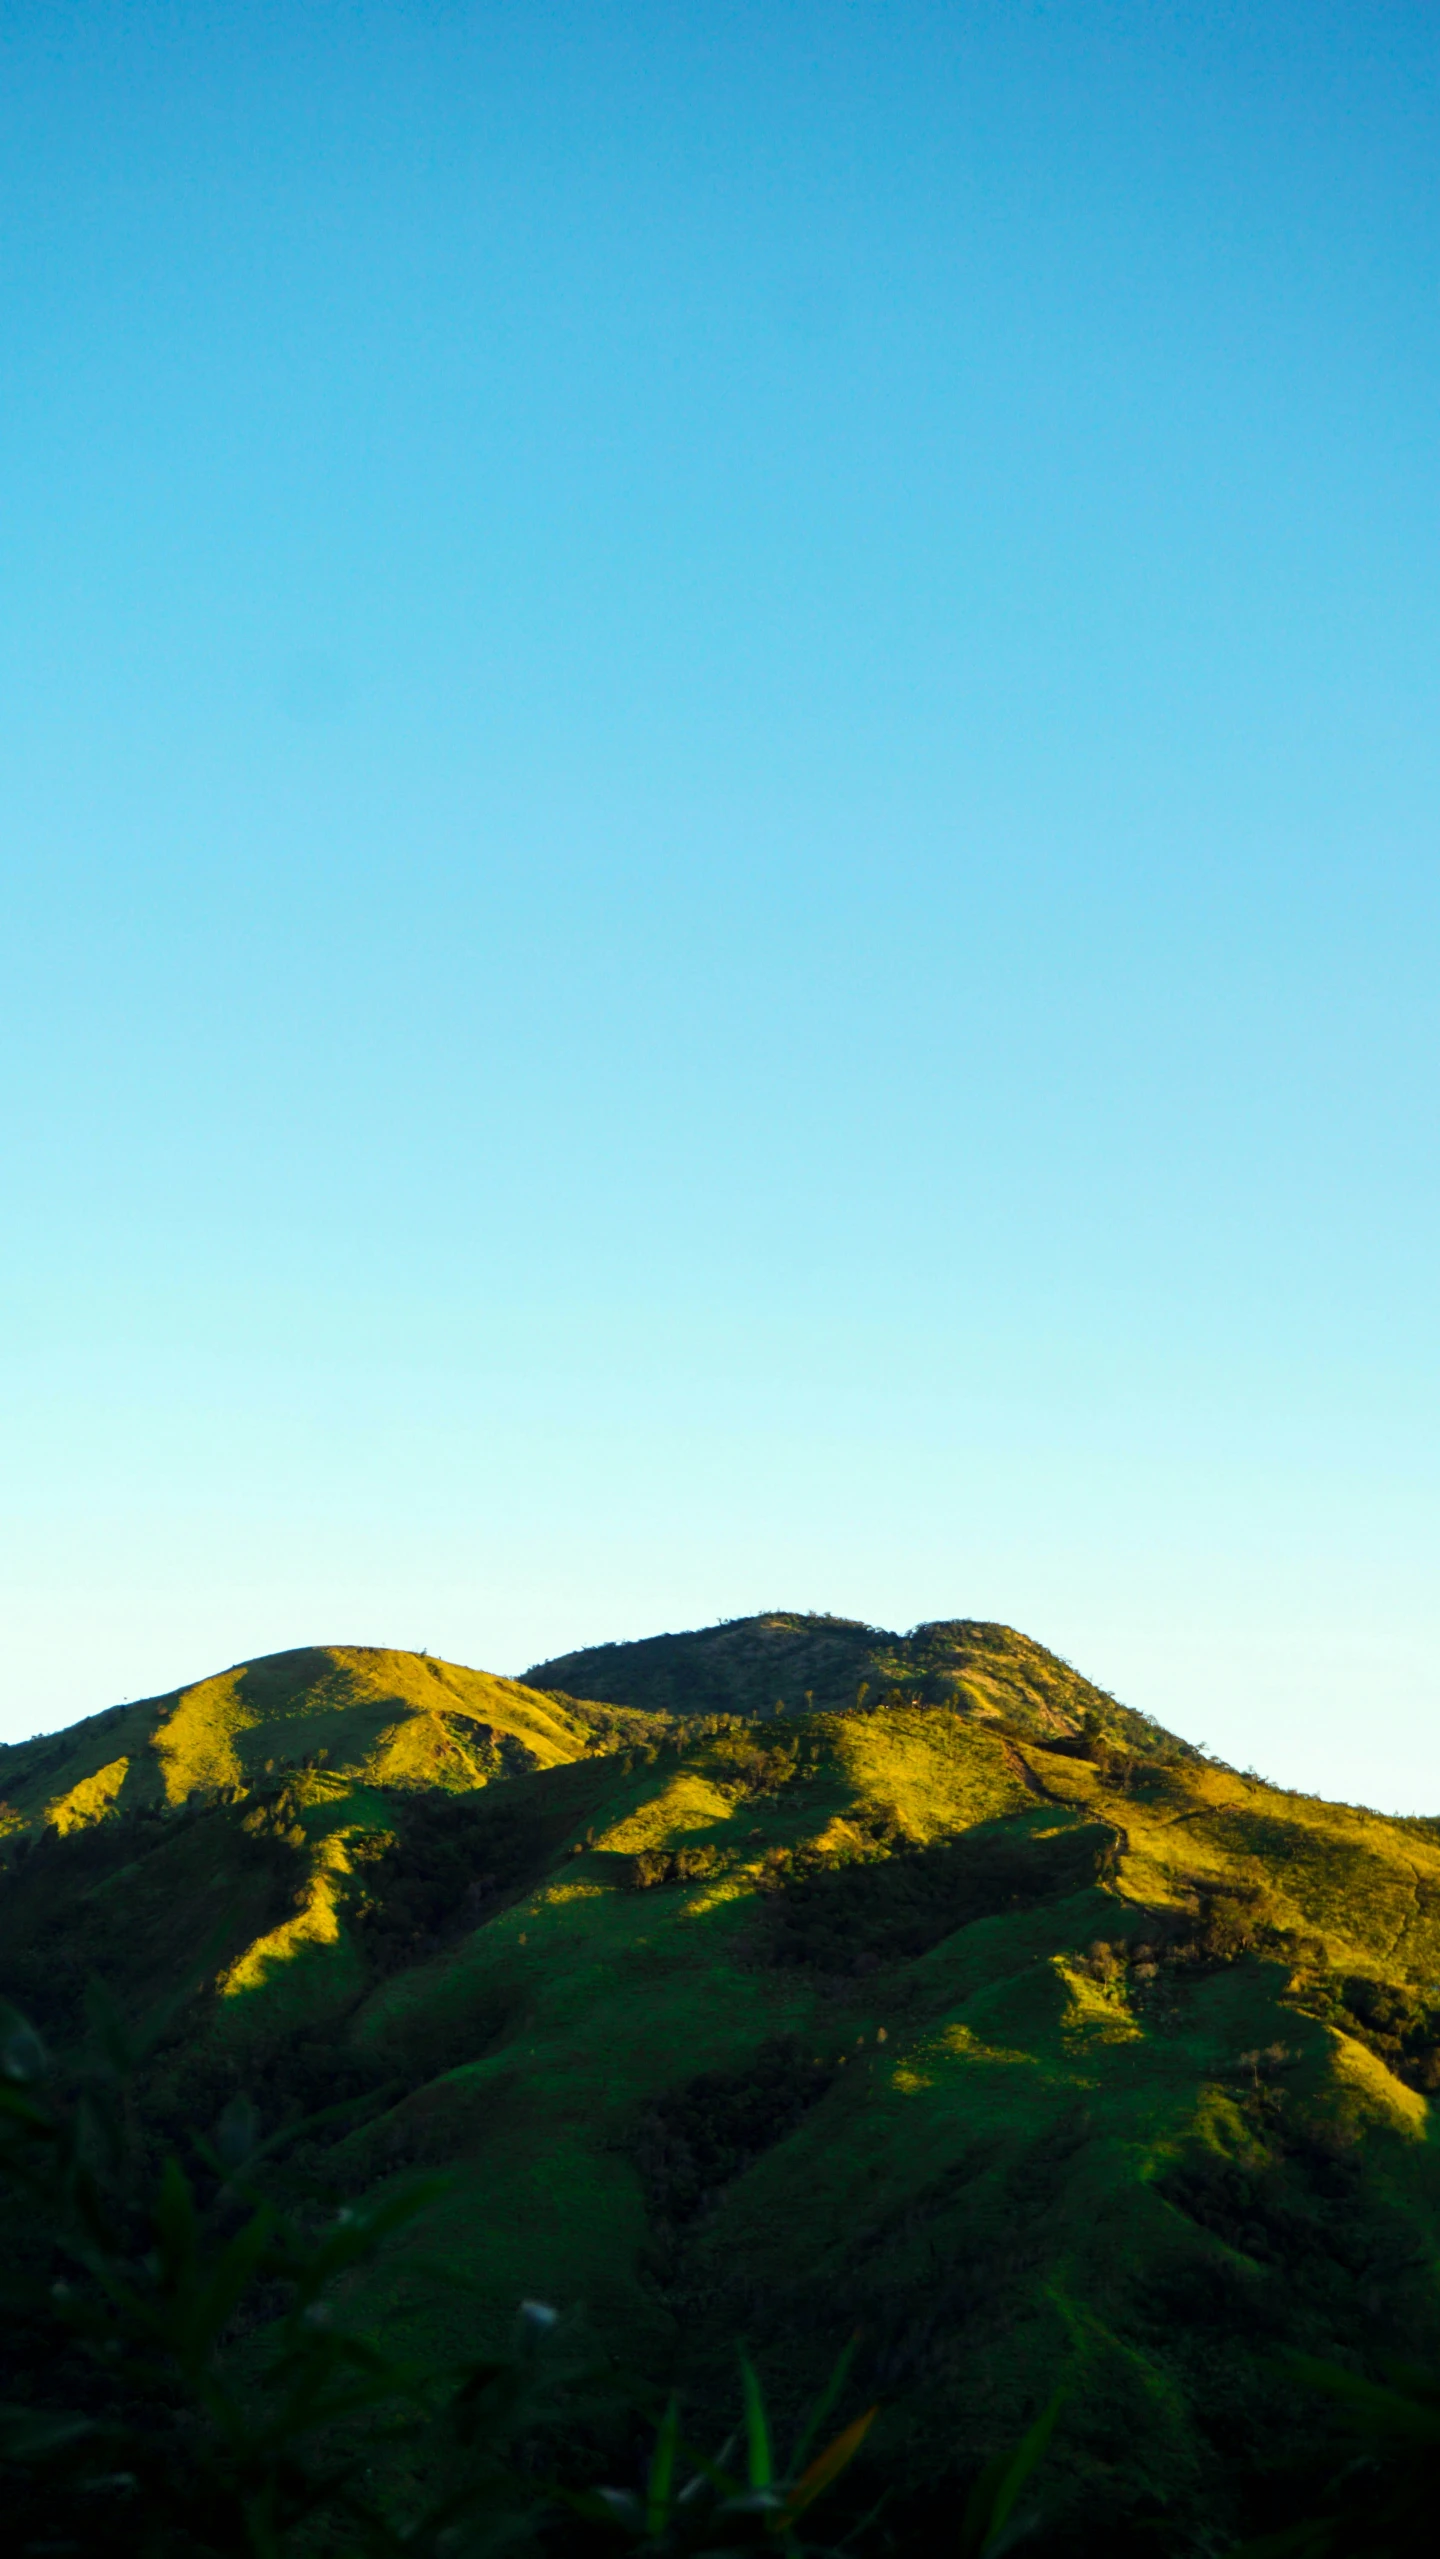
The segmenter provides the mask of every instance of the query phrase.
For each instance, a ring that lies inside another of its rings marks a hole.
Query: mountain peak
[[[928,1621],[903,1634],[839,1616],[776,1609],[698,1629],[591,1647],[534,1665],[523,1675],[528,1685],[657,1713],[732,1712],[751,1718],[782,1713],[851,1712],[900,1695],[1001,1723],[1035,1739],[1096,1736],[1118,1747],[1173,1758],[1191,1755],[1190,1746],[1098,1688],[1043,1645],[1003,1624],[965,1619]]]

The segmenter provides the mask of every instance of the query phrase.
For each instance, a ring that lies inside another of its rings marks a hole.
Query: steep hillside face
[[[0,1983],[63,2045],[94,1970],[136,2009],[204,1979],[156,2056],[144,2096],[160,2141],[212,2122],[243,2087],[270,2121],[353,2096],[367,2119],[309,2139],[293,2174],[321,2196],[354,2197],[439,2165],[453,2178],[423,2245],[473,2285],[462,2318],[476,2342],[500,2335],[522,2296],[580,2305],[614,2354],[684,2388],[697,2432],[722,2420],[743,2335],[786,2415],[858,2328],[862,2386],[884,2404],[856,2496],[891,2487],[918,2534],[952,2515],[957,2482],[1067,2383],[1046,2489],[1060,2547],[1211,2552],[1266,2519],[1267,2476],[1284,2459],[1316,2457],[1326,2431],[1285,2376],[1288,2348],[1358,2360],[1440,2352],[1436,2262],[1440,2204],[1431,2092],[1440,2089],[1440,1845],[1431,1828],[1289,1795],[1101,1721],[1075,1674],[1007,1631],[960,1625],[905,1638],[909,1676],[834,1711],[700,1712],[669,1723],[632,1673],[629,1724],[553,1700],[554,1754],[470,1788],[375,1782],[374,1696],[313,1709],[331,1758],[109,1812],[14,1843],[0,1885]],[[807,1666],[884,1662],[886,1639],[829,1621],[778,1619],[717,1657],[765,1683],[791,1632]],[[928,1644],[937,1681],[964,1676],[980,1694],[926,1693]]]
[[[700,1630],[596,1647],[532,1667],[525,1679],[536,1687],[672,1714],[730,1712],[753,1718],[782,1713],[841,1712],[903,1701],[946,1705],[967,1716],[1003,1721],[1038,1739],[1100,1737],[1120,1748],[1173,1758],[1188,1756],[1188,1746],[1099,1689],[1044,1647],[1006,1626],[965,1619],[921,1625],[906,1636],[835,1617],[772,1612]]]
[[[430,1657],[365,1647],[311,1647],[257,1659],[170,1693],[108,1710],[57,1734],[0,1749],[0,1835],[46,1824],[65,1834],[110,1816],[255,1785],[303,1761],[320,1761],[354,1782],[390,1788],[435,1787],[469,1790],[501,1774],[559,1764],[626,1729],[626,1717]]]

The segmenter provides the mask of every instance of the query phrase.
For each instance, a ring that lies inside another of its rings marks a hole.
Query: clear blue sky
[[[785,1604],[901,1624],[958,1613],[1010,1620],[1237,1764],[1388,1807],[1440,1809],[1435,1055],[1440,794],[1440,20],[1428,5],[1164,6],[1157,0],[352,5],[16,0],[0,15],[0,769],[3,773],[3,1729],[15,1736],[294,1642],[385,1641],[512,1671],[561,1648]]]

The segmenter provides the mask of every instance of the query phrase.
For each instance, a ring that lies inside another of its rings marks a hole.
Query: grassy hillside
[[[323,1762],[348,1779],[387,1788],[472,1789],[498,1775],[565,1762],[626,1728],[626,1717],[433,1658],[369,1647],[312,1647],[257,1659],[168,1694],[107,1710],[59,1733],[0,1748],[0,1835],[44,1824],[66,1833],[110,1816],[255,1785],[302,1761]]]
[[[895,1640],[837,1621],[779,1617],[550,1663],[530,1678],[599,1688],[596,1707],[405,1656],[338,1651],[249,1666],[141,1710],[124,1785],[77,1821],[75,1795],[106,1764],[98,1718],[55,1741],[71,1754],[4,1779],[11,1802],[50,1809],[13,1843],[0,1890],[0,1985],[63,2042],[93,1970],[136,2007],[205,1977],[156,2059],[146,2097],[158,2141],[250,2089],[268,2117],[371,2091],[372,2118],[307,2144],[296,2172],[321,2193],[356,2194],[438,2164],[454,2179],[426,2241],[476,2286],[449,2320],[498,2334],[521,2295],[581,2304],[613,2350],[682,2380],[701,2424],[729,2401],[732,2341],[746,2335],[784,2411],[858,2326],[866,2384],[886,2405],[856,2495],[897,2479],[915,2530],[952,2512],[955,2483],[1069,2377],[1049,2487],[1059,2546],[1209,2550],[1265,2515],[1270,2475],[1316,2448],[1315,2421],[1282,2365],[1288,2347],[1369,2363],[1386,2351],[1440,2352],[1433,2091],[1440,2090],[1440,1843],[1432,1828],[1287,1794],[1204,1761],[1008,1630],[954,1625]],[[811,1673],[812,1708],[777,1684],[761,1716],[715,1706],[718,1682],[751,1699],[785,1662]],[[375,2300],[376,2316],[406,2317],[398,2274]],[[485,1728],[484,1785],[460,1772]]]
[[[965,1620],[924,1624],[905,1636],[840,1618],[776,1611],[698,1631],[595,1647],[533,1667],[525,1678],[539,1687],[671,1713],[730,1712],[753,1719],[781,1713],[843,1712],[885,1702],[943,1704],[968,1717],[1003,1721],[1040,1740],[1097,1735],[1122,1748],[1142,1748],[1152,1755],[1186,1757],[1188,1747],[1086,1680],[1047,1649],[1005,1625]]]

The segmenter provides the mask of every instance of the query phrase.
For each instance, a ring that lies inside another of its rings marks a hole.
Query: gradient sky
[[[1440,22],[1432,6],[757,0],[755,4],[11,0],[0,16],[0,796],[3,800],[3,1670],[0,1729],[13,1738],[296,1642],[381,1641],[510,1671],[564,1648],[785,1604],[901,1625],[954,1614],[1007,1619],[1236,1765],[1388,1808],[1440,1810],[1435,1001],[1440,892]]]

